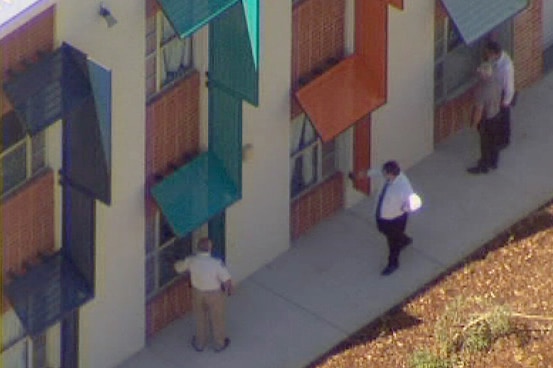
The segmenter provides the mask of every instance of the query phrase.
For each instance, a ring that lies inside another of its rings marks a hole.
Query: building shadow
[[[304,368],[313,368],[321,364],[331,357],[339,354],[357,346],[365,344],[377,338],[382,338],[388,336],[401,330],[412,328],[422,323],[422,320],[404,311],[402,305],[389,310],[386,314],[358,330],[336,346],[319,357]]]

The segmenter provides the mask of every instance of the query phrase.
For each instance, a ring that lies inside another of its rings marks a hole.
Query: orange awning
[[[353,125],[359,120],[385,103],[385,98],[376,82],[371,79],[368,67],[363,59],[356,55],[352,55],[341,62],[296,92],[296,96],[300,105],[311,121],[323,141],[328,142]]]

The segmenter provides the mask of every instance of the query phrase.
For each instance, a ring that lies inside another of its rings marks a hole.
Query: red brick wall
[[[34,262],[39,251],[48,253],[54,251],[54,183],[52,171],[47,171],[30,181],[17,191],[2,200],[0,213],[2,225],[0,237],[0,248],[2,248],[2,283],[8,282],[7,272],[23,273],[23,262]],[[37,62],[40,52],[45,53],[51,52],[54,47],[54,26],[55,8],[52,6],[0,40],[0,85],[9,80],[9,70],[15,73],[23,71],[26,67],[24,61],[31,63]],[[0,116],[12,110],[11,106],[2,89],[0,89]],[[8,301],[2,296],[2,312],[6,311],[9,307]]]
[[[149,194],[150,187],[155,181],[155,175],[165,175],[172,171],[171,165],[179,167],[199,152],[199,94],[200,80],[198,72],[194,72],[149,103],[146,109],[146,213],[147,231],[153,231],[154,227],[156,206]],[[164,327],[190,310],[190,289],[187,283],[178,282],[146,304],[146,320],[147,328],[146,333],[149,338]],[[146,239],[153,239],[153,234],[146,234]]]
[[[51,253],[55,250],[54,227],[54,176],[52,170],[47,170],[42,174],[32,179],[17,191],[2,200],[1,206],[2,233],[1,231],[2,265],[2,275],[4,282],[8,281],[7,275],[9,271],[19,274],[24,272],[23,263],[28,262],[33,263],[37,261],[38,252]],[[5,311],[5,305],[1,311]]]
[[[290,219],[291,229],[291,240],[296,239],[318,224],[322,220],[330,216],[344,207],[344,178],[341,172],[337,172],[320,185],[291,203]]]
[[[23,61],[36,62],[38,57],[37,52],[43,52],[45,53],[53,51],[54,41],[54,6],[52,6],[0,40],[0,71],[1,69],[0,83],[9,79],[7,71],[10,69],[16,72],[22,71],[25,67]],[[10,111],[11,107],[2,90],[0,93],[0,113],[4,114]]]
[[[442,105],[435,109],[434,122],[434,143],[436,144],[457,132],[470,123],[470,119],[473,99],[473,90],[469,90],[459,97]]]
[[[531,0],[527,9],[514,19],[514,36],[513,41],[514,49],[515,81],[517,89],[521,89],[530,85],[538,80],[542,78],[543,72],[542,15],[543,5],[542,0]]]
[[[332,65],[327,62],[331,59],[338,60],[343,59],[345,44],[345,0],[305,0],[294,5],[292,19],[292,70],[291,83],[292,95],[299,87],[299,81],[300,77],[308,78],[315,69],[326,70]],[[291,117],[295,117],[301,113],[301,109],[293,96],[290,106],[292,106]]]
[[[526,10],[514,18],[513,41],[513,58],[515,70],[515,82],[517,90],[527,87],[541,78],[543,74],[542,37],[541,25],[542,13],[542,0],[532,0]],[[458,98],[436,108],[434,118],[434,143],[437,144],[469,124],[473,97],[473,91],[469,91]],[[437,1],[436,12],[437,17],[447,16]]]
[[[165,327],[191,310],[191,288],[187,279],[182,279],[169,287],[162,293],[158,295],[147,304],[146,309],[146,334],[148,338],[153,336]]]

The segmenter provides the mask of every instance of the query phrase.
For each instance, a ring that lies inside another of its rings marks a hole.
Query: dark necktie
[[[389,183],[387,180],[382,190],[378,199],[376,211],[376,215],[379,220],[381,217],[381,211],[384,197],[385,197],[387,189],[388,189]]]

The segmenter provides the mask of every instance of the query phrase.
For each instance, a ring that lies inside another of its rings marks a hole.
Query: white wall
[[[66,41],[86,53],[96,61],[112,70],[112,203],[110,207],[97,203],[96,209],[96,297],[80,310],[80,368],[98,368],[111,367],[141,348],[144,343],[144,320],[144,216],[145,106],[144,74],[145,36],[145,1],[105,1],[118,21],[114,27],[107,29],[106,22],[98,15],[99,1],[77,0],[59,0],[57,19],[57,41]]]
[[[396,159],[403,168],[408,168],[433,151],[433,75],[434,55],[433,46],[434,0],[420,0],[418,1],[405,1],[405,10],[399,10],[390,6],[389,13],[388,60],[388,103],[372,114],[372,166],[377,167],[387,160]]]
[[[235,280],[241,280],[289,248],[289,152],[291,49],[291,1],[260,1],[260,100],[259,107],[253,107],[245,102],[243,106],[243,144],[252,144],[251,158],[243,162],[243,199],[227,211],[227,262]]]

